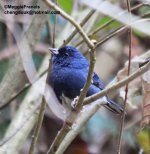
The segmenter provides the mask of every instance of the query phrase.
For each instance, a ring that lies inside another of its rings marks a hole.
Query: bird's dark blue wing
[[[99,88],[101,90],[103,90],[105,87],[104,83],[102,82],[98,75],[94,72],[93,75],[93,79],[92,77],[93,81],[92,79],[92,84]]]
[[[98,87],[100,91],[101,89],[102,91],[105,87],[105,85],[104,84],[96,73],[93,73],[93,82],[92,83],[94,87],[90,86],[89,92],[90,90],[90,95],[96,93]],[[104,106],[111,111],[118,114],[122,113],[123,109],[121,105],[116,103],[110,99],[106,96],[107,102],[106,106],[105,104]]]
[[[105,88],[104,84],[96,73],[93,73],[93,75],[91,85],[89,88],[88,93],[87,91],[87,96],[90,96],[96,93],[97,93]]]

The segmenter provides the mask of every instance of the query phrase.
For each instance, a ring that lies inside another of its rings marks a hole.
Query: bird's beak
[[[58,48],[49,48],[50,52],[55,55],[59,54]]]

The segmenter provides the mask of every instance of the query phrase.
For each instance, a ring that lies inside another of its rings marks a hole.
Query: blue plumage
[[[80,90],[81,90],[86,82],[87,76],[88,75],[89,63],[87,59],[75,48],[71,46],[64,46],[64,47],[57,49],[49,49],[52,53],[52,66],[50,71],[49,69],[48,80],[47,79],[49,85],[50,84],[54,90],[55,93],[61,104],[63,100],[62,97],[63,95],[71,100],[80,95]],[[93,73],[93,76],[91,85],[87,93],[87,96],[90,96],[104,89],[105,87],[103,83],[96,73]],[[107,102],[104,106],[108,108],[110,110],[116,113],[121,113],[122,111],[122,107],[111,100],[106,96]]]

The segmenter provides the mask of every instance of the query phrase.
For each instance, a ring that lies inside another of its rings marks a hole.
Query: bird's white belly
[[[62,94],[61,98],[62,102],[62,105],[67,109],[71,110],[72,106],[73,99],[70,99],[63,94]]]

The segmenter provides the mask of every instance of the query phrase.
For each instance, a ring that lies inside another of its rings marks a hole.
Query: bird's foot
[[[72,108],[74,109],[78,101],[78,97],[79,99],[78,95],[77,97],[75,97],[73,101],[71,103]]]

